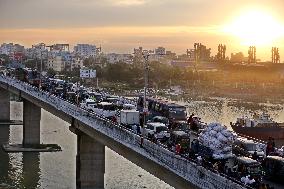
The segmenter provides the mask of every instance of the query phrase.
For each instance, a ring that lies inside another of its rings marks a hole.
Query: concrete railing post
[[[78,150],[76,159],[77,163],[76,168],[76,181],[77,189],[103,189],[104,187],[105,160],[105,146],[87,135],[83,134],[79,134],[77,140]]]
[[[9,91],[2,88],[0,88],[0,121],[10,121],[10,95]]]
[[[40,128],[41,112],[41,108],[37,106],[31,102],[24,100],[23,103],[23,145],[29,145],[40,144]]]

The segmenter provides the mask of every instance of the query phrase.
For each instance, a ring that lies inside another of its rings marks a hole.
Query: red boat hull
[[[269,137],[271,137],[277,140],[278,139],[284,139],[284,127],[248,127],[244,127],[233,125],[232,124],[232,129],[237,133],[239,133],[248,136],[267,141]]]

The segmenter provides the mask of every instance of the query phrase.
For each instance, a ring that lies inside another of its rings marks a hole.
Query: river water
[[[71,189],[75,188],[75,168],[76,146],[76,136],[69,131],[67,123],[52,115],[42,109],[41,132],[41,143],[58,143],[62,148],[63,152],[43,153],[18,153],[8,154],[0,150],[0,186],[5,185],[12,186],[12,188],[21,188],[31,189],[35,188],[46,189]],[[256,112],[260,112],[264,111],[270,114],[272,118],[278,121],[284,121],[284,106],[279,104],[267,103],[259,103],[257,104],[240,102],[230,99],[223,99],[213,99],[206,101],[185,102],[181,101],[178,103],[185,104],[188,108],[188,113],[194,113],[202,118],[203,121],[208,123],[213,122],[220,122],[227,125],[238,117]],[[165,189],[170,189],[172,187],[135,165],[116,153],[107,148],[106,151],[106,163],[105,188],[110,189],[138,189],[142,188]],[[22,143],[22,126],[0,126],[0,143]],[[11,119],[22,119],[22,103],[11,102]]]

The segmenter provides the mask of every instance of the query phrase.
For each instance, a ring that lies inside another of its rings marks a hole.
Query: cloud
[[[146,4],[149,1],[145,0],[107,0],[112,4],[110,5],[119,6],[137,6]]]

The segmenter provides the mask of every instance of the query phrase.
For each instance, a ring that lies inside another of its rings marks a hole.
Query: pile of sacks
[[[213,151],[213,158],[217,159],[221,159],[228,158],[233,156],[232,151],[232,145],[237,138],[237,134],[232,131],[228,130],[226,126],[223,126],[219,123],[210,123],[202,132],[199,136],[199,140],[201,144],[209,148]]]

